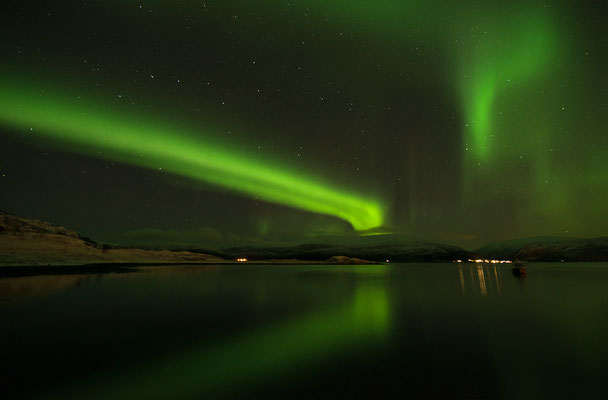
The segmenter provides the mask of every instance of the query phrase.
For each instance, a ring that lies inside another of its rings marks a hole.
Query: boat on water
[[[522,263],[518,262],[515,262],[512,268],[512,274],[517,277],[523,277],[527,276],[527,272],[526,268]]]

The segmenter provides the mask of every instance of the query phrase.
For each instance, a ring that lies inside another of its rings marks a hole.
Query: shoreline
[[[245,262],[241,262],[226,260],[215,260],[204,262],[116,262],[100,263],[72,264],[40,265],[0,265],[0,278],[7,277],[46,275],[90,274],[107,273],[126,273],[137,272],[142,267],[191,266],[228,265],[381,265],[385,263],[371,261],[357,264],[350,264],[333,261],[303,260],[254,260]]]
[[[257,266],[264,265],[280,265],[284,266],[295,265],[331,265],[344,266],[367,265],[387,265],[388,263],[375,261],[361,260],[357,262],[352,262],[325,260],[294,260],[253,260],[242,262],[227,260],[215,260],[192,262],[116,262],[73,264],[58,264],[0,265],[0,279],[4,278],[34,276],[51,275],[105,274],[114,273],[128,273],[141,272],[142,268],[153,267],[166,267],[173,266],[177,267],[216,266],[253,265]],[[449,261],[432,261],[398,262],[421,264],[450,263]],[[561,262],[560,264],[578,263],[595,264],[607,263],[604,261],[594,262],[573,261],[569,262]],[[526,264],[535,264],[556,263],[539,261],[533,262],[527,261]],[[460,263],[450,262],[456,265],[476,265],[470,262]],[[487,265],[497,265],[489,263]],[[510,266],[513,264],[504,264]]]

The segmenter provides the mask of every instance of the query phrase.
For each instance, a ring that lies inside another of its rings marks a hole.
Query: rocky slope
[[[184,251],[150,250],[115,248],[97,243],[89,239],[81,237],[74,231],[37,220],[19,217],[0,211],[0,266],[61,265],[75,265],[105,263],[192,263],[222,261],[217,257],[209,255]]]

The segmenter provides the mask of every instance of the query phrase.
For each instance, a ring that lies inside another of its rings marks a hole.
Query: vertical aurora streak
[[[492,148],[495,135],[513,135],[517,132],[510,132],[508,127],[502,131],[492,123],[500,111],[495,108],[496,98],[519,86],[532,83],[544,71],[550,71],[550,64],[553,60],[555,33],[549,21],[543,15],[535,16],[527,15],[522,21],[520,17],[511,19],[507,26],[501,26],[496,19],[488,21],[477,28],[476,35],[470,40],[466,49],[461,49],[461,69],[465,127],[464,140],[469,156],[466,162],[488,161],[498,156],[500,150]]]
[[[265,201],[346,220],[358,231],[383,225],[394,230],[449,241],[454,237],[501,238],[526,235],[605,235],[597,216],[606,208],[608,180],[605,98],[597,81],[603,76],[601,39],[606,35],[597,6],[560,1],[396,1],[257,1],[232,0],[202,3],[191,0],[168,2],[153,0],[145,2],[90,2],[62,7],[94,22],[100,12],[115,18],[118,27],[110,32],[103,24],[91,29],[76,26],[84,37],[105,32],[90,43],[69,37],[49,43],[59,23],[45,23],[49,14],[40,12],[41,29],[17,41],[18,49],[6,47],[7,61],[0,80],[12,84],[2,94],[2,122],[9,129],[23,131],[35,126],[35,133],[71,146],[71,151],[167,171],[206,182]],[[72,102],[64,88],[52,91],[26,108],[16,109],[13,101],[40,94],[30,82],[44,76],[47,82],[67,82],[79,93],[98,86],[110,93],[120,91],[143,107],[152,103],[167,119],[157,126],[139,114],[137,123],[121,112],[98,111],[112,101],[91,102],[90,118],[79,118],[83,106]],[[162,124],[182,118],[189,127],[213,122],[220,131],[240,132],[213,143],[214,129],[180,129]],[[246,148],[252,140],[285,157],[289,162],[252,157]],[[101,141],[82,131],[103,139],[102,127],[121,133]],[[354,192],[336,188],[331,182],[342,182]],[[24,72],[21,79],[14,79],[14,71]],[[74,23],[65,16],[60,23]],[[262,236],[267,229],[255,229]]]

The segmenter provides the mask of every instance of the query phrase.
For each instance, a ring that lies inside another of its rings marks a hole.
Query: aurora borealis
[[[103,153],[102,157],[171,172],[232,189],[256,197],[306,210],[340,217],[351,223],[355,229],[370,229],[382,225],[382,215],[378,206],[351,194],[337,192],[310,179],[284,173],[279,166],[270,166],[262,160],[249,160],[247,155],[227,152],[220,146],[197,141],[190,135],[169,128],[161,129],[158,125],[131,122],[134,117],[122,119],[114,115],[98,115],[98,107],[91,105],[81,106],[78,101],[67,101],[51,97],[47,100],[34,91],[27,92],[24,85],[11,90],[8,82],[3,85],[6,89],[0,112],[4,121],[26,129],[39,131],[55,140],[64,141],[75,146],[77,151],[83,151],[94,155]]]
[[[265,238],[367,230],[394,231],[470,247],[486,241],[538,235],[593,236],[605,235],[608,174],[603,38],[606,34],[604,6],[598,3],[516,1],[512,2],[354,1],[186,1],[68,2],[64,4],[9,5],[3,15],[2,67],[0,71],[0,208],[70,226],[87,235],[101,239],[140,230],[190,232],[205,229],[221,240],[231,237]]]

